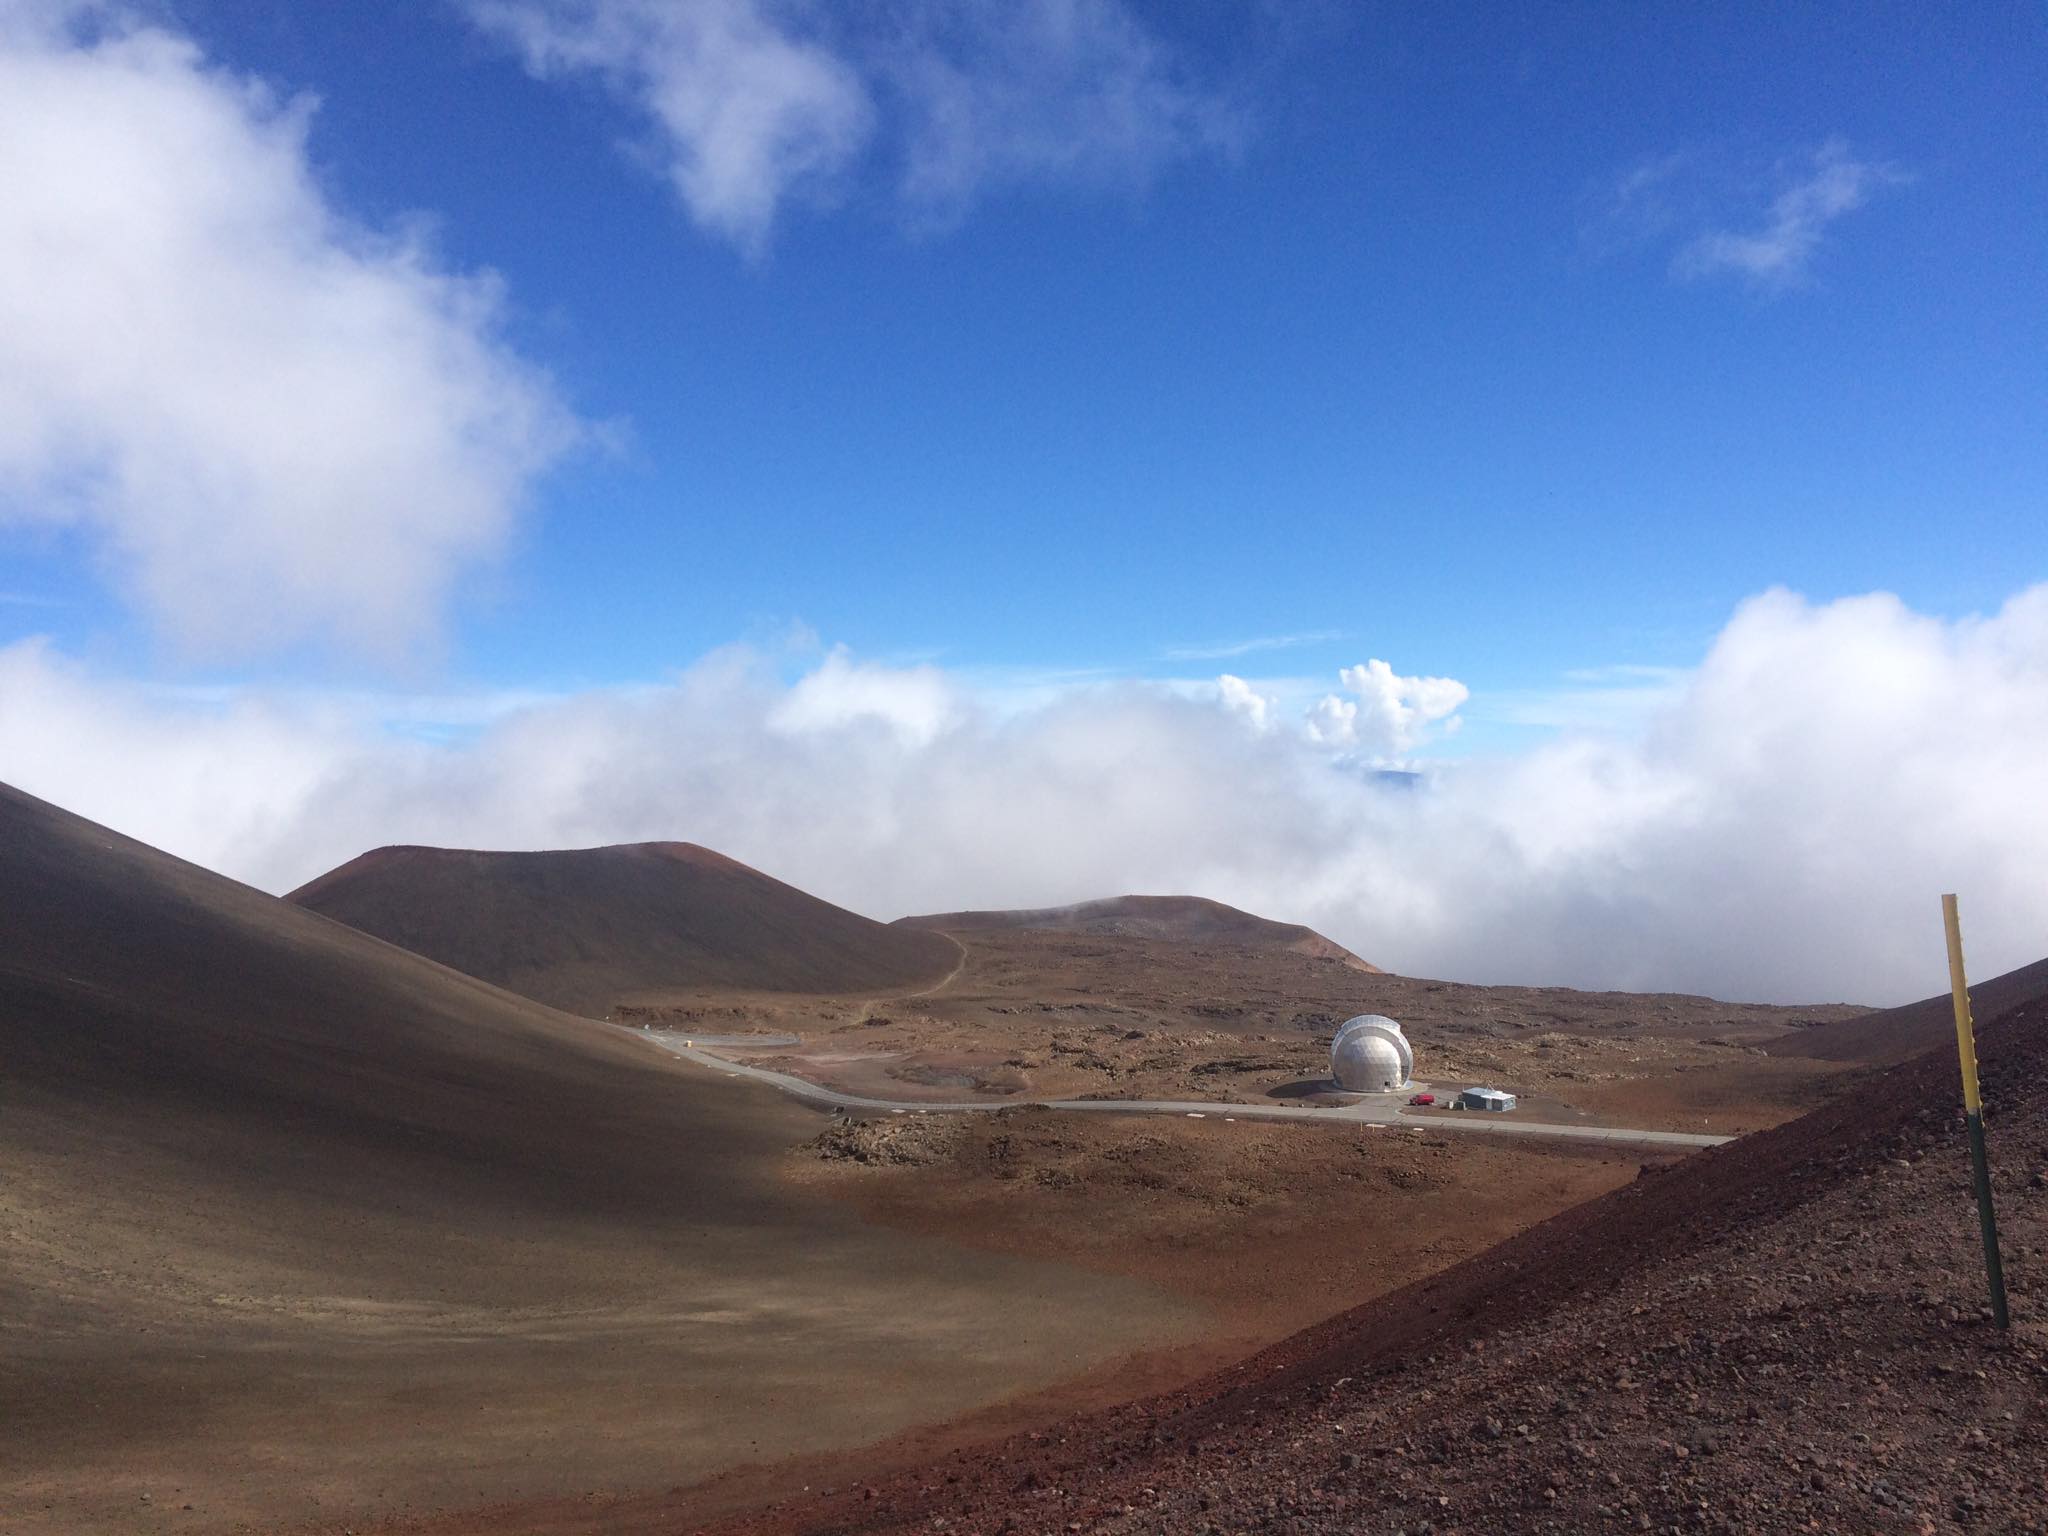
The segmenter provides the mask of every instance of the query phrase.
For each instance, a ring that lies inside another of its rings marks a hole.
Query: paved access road
[[[942,1102],[891,1101],[848,1094],[788,1074],[743,1063],[716,1053],[711,1047],[777,1048],[800,1044],[795,1035],[724,1037],[626,1029],[676,1055],[708,1069],[769,1084],[805,1102],[823,1107],[866,1113],[935,1113],[986,1112],[1021,1105],[1081,1113],[1136,1115],[1168,1115],[1235,1120],[1306,1121],[1472,1133],[1695,1148],[1721,1145],[1731,1137],[1665,1131],[1528,1122],[1480,1111],[1424,1116],[1406,1115],[1403,1096],[1368,1096],[1349,1106],[1262,1105],[1191,1101],[1069,1099]]]

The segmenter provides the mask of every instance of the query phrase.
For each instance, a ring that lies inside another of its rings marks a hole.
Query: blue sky
[[[1489,688],[1534,687],[1575,666],[1691,663],[1741,597],[1780,582],[1819,598],[1885,588],[1936,614],[1989,608],[2048,563],[2048,333],[2041,296],[2048,102],[2039,14],[2029,7],[1652,8],[1388,9],[1250,26],[1238,5],[1133,9],[1180,75],[1232,116],[1233,143],[1194,147],[1095,186],[1051,177],[981,188],[936,226],[896,196],[887,131],[829,186],[827,206],[789,205],[758,252],[700,226],[629,142],[650,137],[642,117],[593,81],[537,81],[454,5],[183,3],[170,11],[219,66],[318,97],[308,151],[335,205],[373,229],[424,214],[446,265],[503,275],[511,337],[582,417],[614,429],[540,479],[505,563],[460,582],[445,672],[479,684],[571,684],[649,677],[726,641],[797,620],[867,656],[935,656],[951,664],[1204,675],[1166,651],[1264,636],[1342,635],[1287,650],[1284,670],[1329,672],[1368,653]],[[1897,175],[1826,226],[1785,283],[1672,270],[1689,239],[1766,225],[1772,201],[1828,143]],[[0,589],[62,598],[65,608],[11,606],[0,624],[177,665],[88,570],[80,544],[5,543]],[[1668,161],[1668,224],[1612,211],[1621,178]],[[318,647],[234,659],[238,676],[354,665]]]
[[[276,890],[383,840],[517,847],[692,836],[877,915],[1190,889],[1316,924],[1383,964],[1488,979],[1690,986],[1740,996],[1910,996],[1927,893],[1967,885],[1991,905],[1996,960],[2038,957],[2048,744],[2048,25],[2037,5],[1448,7],[1106,0],[689,0],[0,1],[0,741],[0,777]],[[1385,766],[1423,769],[1423,790],[1389,791]]]

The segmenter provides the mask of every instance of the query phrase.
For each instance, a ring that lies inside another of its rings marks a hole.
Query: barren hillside
[[[0,787],[0,1424],[0,1523],[14,1536],[41,1531],[271,1529],[507,1499],[694,1481],[743,1460],[856,1444],[1031,1390],[1174,1334],[1192,1313],[1154,1288],[877,1229],[783,1179],[789,1148],[815,1133],[818,1119],[776,1095],[698,1073],[614,1028],[545,1009]]]
[[[917,986],[941,978],[959,957],[956,947],[937,934],[885,925],[827,903],[708,849],[685,843],[653,843],[550,852],[489,852],[395,846],[371,851],[290,893],[287,900],[522,995],[574,1012],[602,1018],[623,998],[675,990],[725,989],[801,993],[855,993]]]
[[[1946,991],[1918,1002],[1808,1029],[1773,1040],[1765,1047],[1772,1055],[1849,1063],[1892,1064],[1953,1041],[1954,1027],[1951,995]],[[1988,1019],[2048,996],[2048,958],[1985,981],[1973,987],[1973,1005],[1978,1016]]]
[[[1023,929],[1118,937],[1133,937],[1286,951],[1339,962],[1360,972],[1375,973],[1380,969],[1306,926],[1275,921],[1204,898],[1187,896],[1143,896],[1131,895],[1054,908],[956,912],[900,918],[895,925],[954,932]]]

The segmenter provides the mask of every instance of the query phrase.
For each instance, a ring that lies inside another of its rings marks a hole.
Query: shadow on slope
[[[817,1120],[772,1092],[709,1078],[621,1031],[545,1009],[0,787],[0,1423],[0,1503],[11,1531],[262,1525],[703,1477],[739,1460],[859,1442],[1010,1394],[1147,1343],[1183,1315],[1154,1291],[879,1231],[783,1184],[780,1163]]]

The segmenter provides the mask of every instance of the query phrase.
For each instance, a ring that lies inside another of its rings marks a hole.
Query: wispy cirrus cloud
[[[1673,273],[1683,279],[1733,274],[1765,289],[1785,289],[1805,282],[1824,235],[1835,222],[1865,205],[1876,192],[1909,179],[1898,167],[1853,156],[1843,140],[1828,141],[1785,172],[1785,182],[1771,199],[1760,221],[1748,228],[1712,228],[1691,241],[1673,258]]]
[[[986,189],[1012,183],[1091,186],[1142,185],[1172,160],[1234,148],[1243,131],[1242,117],[1221,92],[1203,83],[1121,0],[908,0],[887,7],[833,7],[811,0],[464,0],[475,26],[509,45],[537,79],[593,79],[633,112],[647,137],[643,147],[698,225],[758,255],[788,206],[829,203],[846,194],[857,168],[874,157],[889,161],[896,196],[914,223],[943,225],[959,218]]]
[[[1176,645],[1165,648],[1161,654],[1167,661],[1225,660],[1262,652],[1289,649],[1347,639],[1346,632],[1338,630],[1318,630],[1292,634],[1258,637],[1232,641]]]
[[[1581,228],[1581,241],[1598,258],[1649,248],[1667,252],[1666,268],[1672,279],[1688,281],[1733,277],[1764,293],[1779,293],[1806,285],[1832,227],[1886,189],[1910,182],[1911,174],[1895,164],[1856,155],[1844,139],[1833,138],[1764,167],[1735,165],[1724,152],[1690,149],[1647,157],[1623,169],[1593,190]]]

